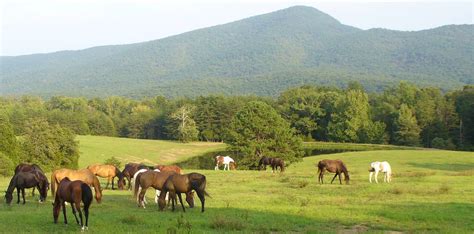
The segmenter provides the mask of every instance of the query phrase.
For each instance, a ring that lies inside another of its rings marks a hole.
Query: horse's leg
[[[84,230],[84,226],[82,213],[81,209],[80,200],[76,202],[75,203],[76,207],[78,211],[80,219],[80,222],[81,230]]]
[[[26,203],[25,198],[25,188],[22,188],[21,190],[22,192],[23,204],[25,204]]]
[[[114,190],[114,178],[116,177],[112,177],[112,190]]]
[[[21,192],[19,188],[17,187],[16,186],[17,194],[17,204],[21,203],[20,202],[20,192]]]
[[[342,184],[341,177],[341,173],[338,174],[338,175],[340,182],[341,186]]]
[[[108,176],[107,181],[106,188],[104,189],[108,189],[108,187],[110,183],[110,179]]]
[[[72,212],[76,220],[76,222],[79,226],[79,221],[76,214],[76,209],[74,207],[74,203],[71,203]],[[78,209],[80,212],[80,207]]]
[[[196,192],[201,202],[201,206],[202,206],[201,212],[204,212],[205,206],[205,197],[203,192],[198,190],[196,190]]]
[[[145,204],[143,200],[146,192],[146,189],[142,187],[141,189],[140,187],[141,190],[139,194],[138,200],[138,204],[139,208],[141,205],[144,209],[145,207],[146,209]]]
[[[338,174],[337,171],[336,173],[332,180],[331,179],[331,184],[332,184]]]
[[[183,211],[184,212],[185,212],[185,208],[183,203],[181,193],[177,193],[178,195],[179,200],[181,204]]]
[[[88,224],[89,212],[89,208],[90,204],[88,205],[84,205],[85,222],[85,229],[88,230]]]
[[[172,203],[172,211],[175,211],[175,203],[177,203],[176,198],[176,193],[174,192],[170,192],[172,191],[168,192],[171,194],[169,195],[171,199]]]
[[[33,189],[32,189],[32,195],[34,197],[34,193],[35,193],[35,187],[33,187]],[[38,191],[40,191],[39,187],[38,187]],[[39,185],[38,185],[39,186]]]
[[[323,184],[324,184],[323,181],[323,171],[321,171],[319,175],[320,183]]]
[[[375,181],[378,185],[378,177],[377,179],[379,171],[377,169],[375,172]]]
[[[372,178],[373,172],[370,172],[369,175],[369,182],[372,183]]]
[[[66,206],[64,200],[61,205],[62,206],[64,219],[64,223],[67,224],[66,210]]]

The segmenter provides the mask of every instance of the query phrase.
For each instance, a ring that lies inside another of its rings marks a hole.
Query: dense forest
[[[363,30],[342,24],[330,16],[311,7],[298,6],[225,24],[193,31],[162,39],[135,44],[97,47],[78,51],[62,51],[54,53],[7,57],[0,57],[1,77],[0,95],[23,94],[51,97],[59,95],[93,97],[106,97],[116,95],[138,98],[157,96],[173,97],[217,94],[230,95],[246,95],[250,94],[275,97],[288,88],[305,84],[338,86],[342,87],[350,81],[358,81],[369,91],[379,91],[397,84],[401,80],[408,80],[422,87],[435,85],[446,91],[474,83],[473,77],[474,31],[473,25],[450,25],[428,30],[408,32],[380,29]]]
[[[402,82],[379,93],[367,93],[359,83],[351,82],[346,89],[323,86],[304,86],[288,89],[275,98],[252,96],[230,96],[216,95],[171,99],[160,96],[138,100],[115,96],[104,98],[93,98],[57,96],[45,100],[37,96],[0,97],[0,162],[4,165],[12,165],[20,161],[34,161],[49,167],[77,165],[78,153],[77,144],[74,140],[74,134],[85,134],[147,139],[163,139],[185,141],[221,141],[231,144],[230,149],[256,156],[260,154],[271,155],[292,155],[291,160],[300,156],[298,145],[302,141],[322,141],[390,144],[458,150],[474,150],[474,86],[466,86],[462,89],[444,93],[438,88],[429,87],[421,88],[406,82]]]

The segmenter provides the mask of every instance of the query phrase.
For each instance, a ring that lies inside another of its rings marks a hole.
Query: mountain
[[[114,95],[137,97],[160,95],[169,96],[194,96],[212,93],[274,95],[289,87],[310,84],[343,86],[349,81],[358,80],[370,91],[378,90],[404,79],[420,85],[433,85],[448,89],[474,83],[474,25],[450,25],[428,30],[407,32],[382,29],[363,30],[342,24],[330,16],[311,7],[296,6],[267,14],[256,16],[230,23],[197,30],[157,40],[133,44],[96,47],[77,51],[61,51],[55,53],[0,57],[0,95],[32,94],[44,96],[61,95],[103,96]]]

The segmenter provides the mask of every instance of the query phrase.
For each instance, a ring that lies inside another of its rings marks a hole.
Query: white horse
[[[377,162],[372,162],[370,165],[371,169],[368,171],[370,171],[369,176],[369,182],[372,183],[372,176],[374,173],[375,171],[375,182],[378,183],[377,177],[379,172],[383,172],[384,174],[384,182],[390,183],[392,176],[392,172],[391,167],[389,163],[385,161],[381,162],[375,161]]]
[[[133,188],[134,188],[138,174],[148,171],[150,169],[141,169],[135,173],[131,181],[132,187]],[[160,190],[156,190],[155,203],[158,204],[158,198],[161,192]],[[143,200],[143,204],[142,204],[145,209],[145,204],[149,203],[146,200],[146,196],[144,196]],[[141,186],[140,186],[138,191],[137,193],[138,195],[141,191]],[[168,194],[166,194],[166,197],[165,199],[167,202],[168,198]],[[159,172],[161,171],[158,169],[154,169],[154,171]],[[139,199],[137,195],[137,204]]]
[[[223,164],[224,166],[224,170],[229,170],[229,167],[230,163],[234,163],[235,166],[235,162],[231,157],[227,156],[216,156],[216,160],[215,158],[216,163],[215,170],[219,170],[219,166]]]

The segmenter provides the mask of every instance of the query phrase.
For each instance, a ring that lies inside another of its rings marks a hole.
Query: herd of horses
[[[20,203],[20,191],[25,205],[25,189],[33,187],[33,196],[36,187],[40,194],[39,201],[45,202],[49,188],[54,199],[53,208],[54,224],[58,221],[59,214],[62,208],[64,219],[64,223],[67,224],[66,209],[66,202],[70,203],[73,215],[83,231],[88,229],[89,208],[94,197],[91,186],[94,190],[96,202],[101,203],[103,190],[97,177],[107,178],[106,190],[111,182],[114,190],[114,179],[117,178],[117,189],[122,190],[127,189],[132,191],[137,200],[137,206],[145,208],[146,203],[145,194],[150,187],[156,190],[155,202],[161,211],[171,204],[173,212],[178,198],[184,213],[185,209],[182,197],[183,192],[190,208],[194,208],[194,197],[196,193],[201,203],[201,212],[205,212],[205,197],[210,195],[206,192],[206,177],[198,173],[183,174],[180,167],[173,165],[163,165],[149,166],[137,163],[128,163],[122,171],[114,165],[89,165],[86,169],[74,170],[65,168],[56,170],[51,174],[51,184],[41,168],[37,165],[21,163],[15,168],[15,172],[5,193],[6,204],[11,204],[13,197],[13,190],[17,189],[17,203]],[[349,184],[349,172],[345,164],[340,160],[331,160],[325,159],[318,162],[318,182],[323,184],[323,177],[325,172],[335,173],[331,183],[338,177],[342,185],[341,174],[344,174],[344,181]],[[392,174],[390,164],[385,162],[371,162],[369,172],[369,180],[372,184],[372,177],[375,172],[375,182],[378,183],[377,176],[379,172],[384,173],[384,182],[390,183]],[[266,166],[271,166],[272,172],[285,170],[285,161],[280,158],[262,157],[258,163],[258,170],[266,170]],[[237,164],[230,156],[215,156],[215,170],[219,170],[219,167],[224,166],[224,170],[236,170]],[[84,219],[81,209],[81,201],[83,203]],[[76,213],[80,214],[78,218]]]

